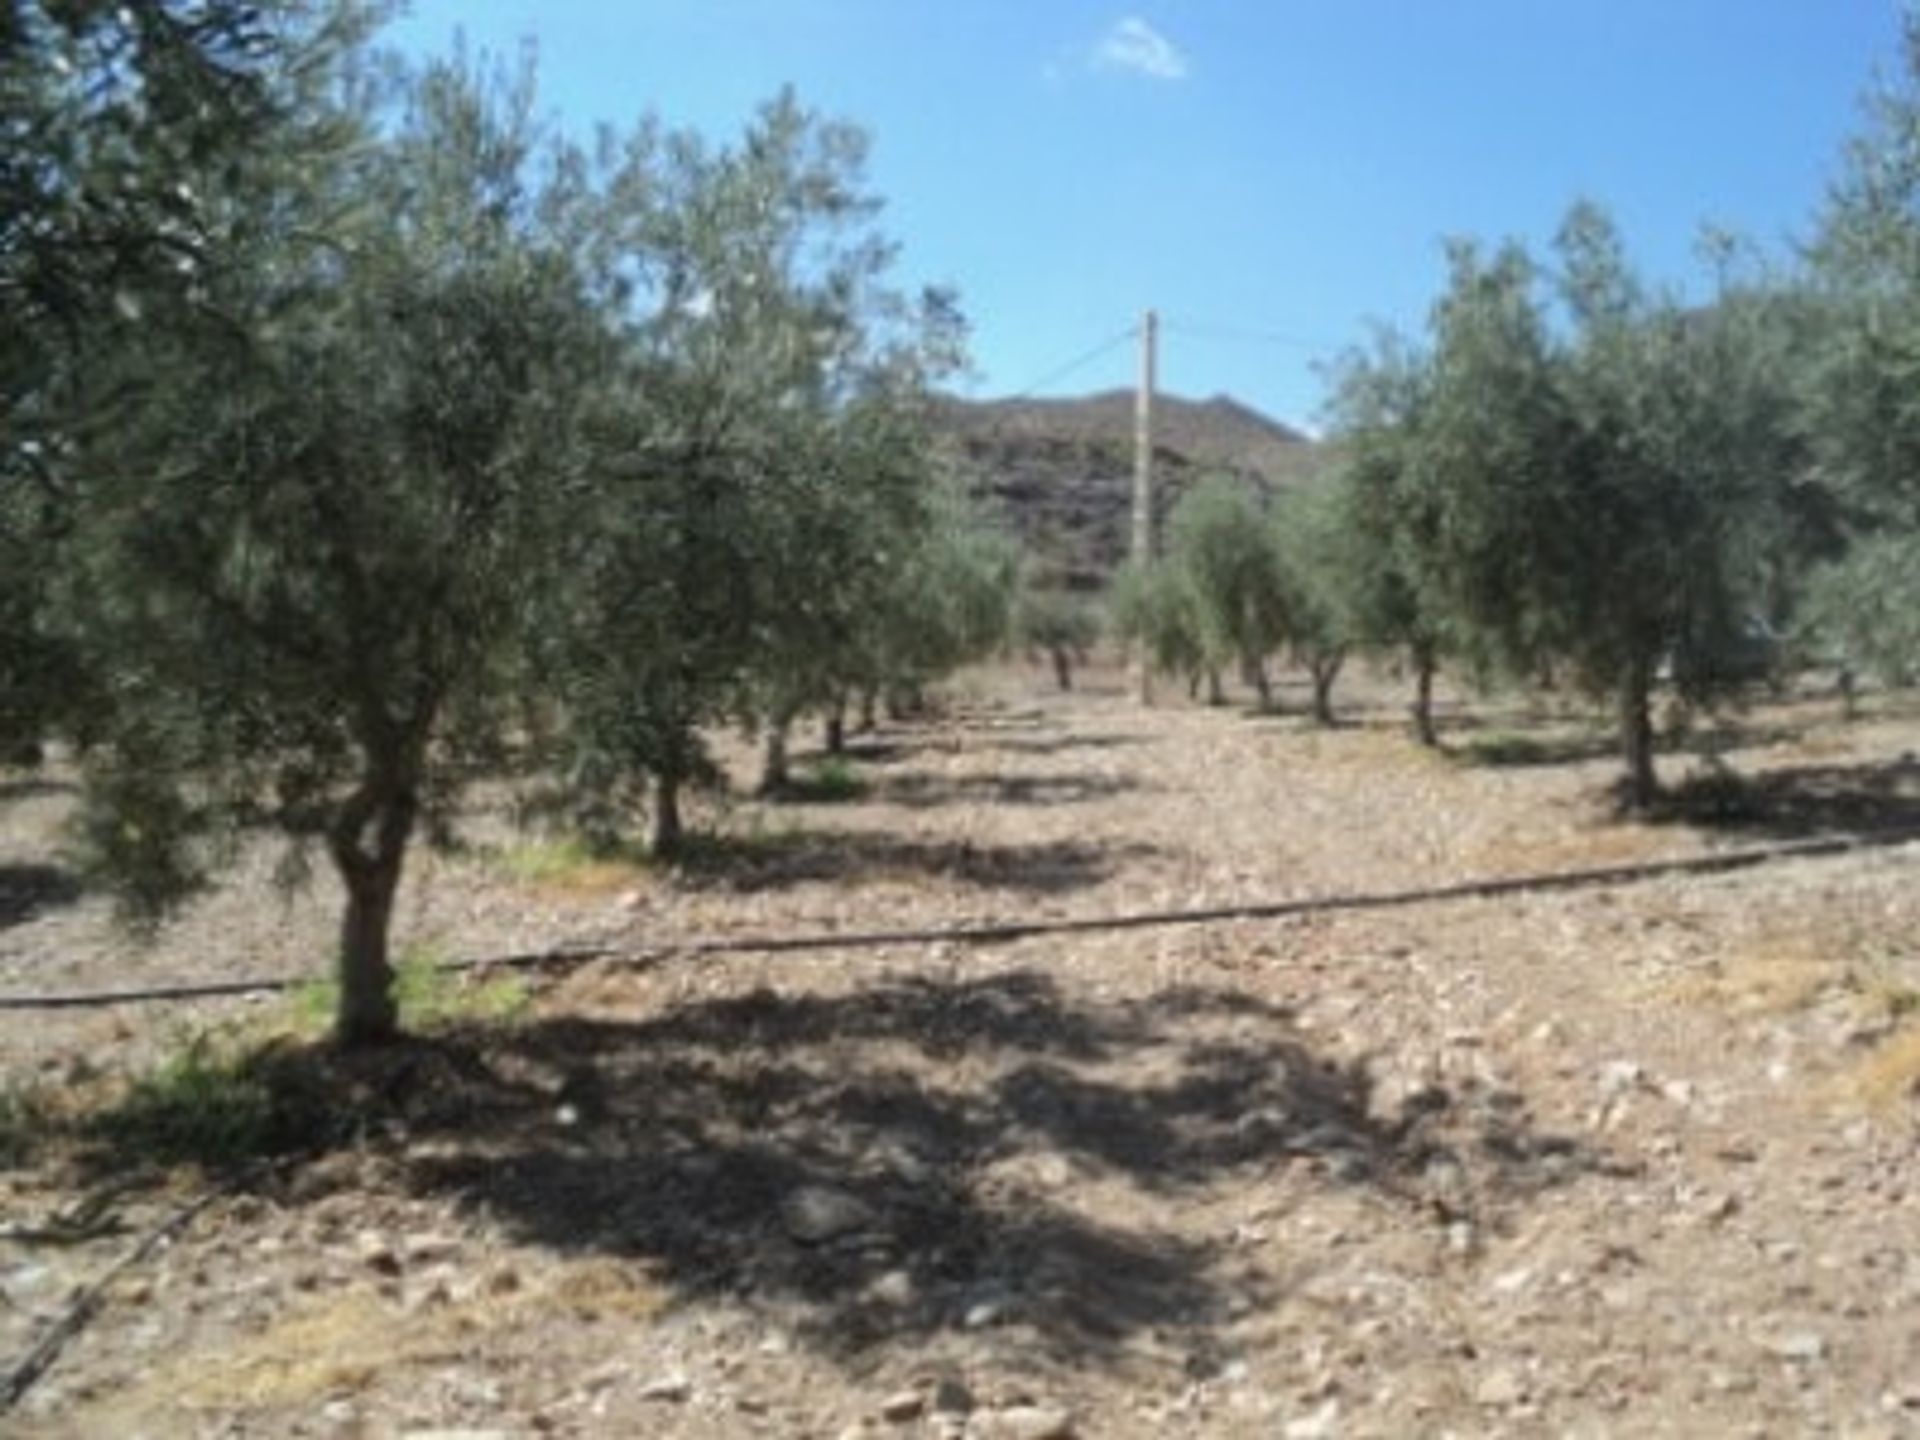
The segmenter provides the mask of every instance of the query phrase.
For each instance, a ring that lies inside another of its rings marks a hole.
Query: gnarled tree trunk
[[[378,762],[343,806],[328,835],[329,848],[346,890],[339,961],[340,987],[334,1038],[344,1049],[387,1043],[397,1037],[399,1020],[389,953],[392,915],[406,848],[417,814],[416,788],[396,762]]]
[[[682,778],[678,773],[664,772],[656,776],[651,846],[652,853],[658,856],[669,857],[677,853],[681,847],[684,835],[680,804]]]
[[[790,714],[782,713],[771,718],[766,729],[759,793],[764,796],[775,795],[790,784],[790,773],[788,747],[791,718]]]
[[[829,756],[843,756],[846,749],[846,730],[847,700],[843,694],[834,699],[824,716],[824,749]]]
[[[1622,752],[1626,767],[1624,798],[1625,807],[1632,812],[1643,812],[1651,808],[1658,796],[1658,784],[1654,761],[1654,731],[1651,714],[1651,667],[1645,659],[1635,659],[1627,668],[1621,682],[1619,698]]]
[[[1331,692],[1344,663],[1344,650],[1334,650],[1313,655],[1308,662],[1313,688],[1313,712],[1316,723],[1330,728],[1337,723],[1331,704]]]
[[[1439,743],[1433,716],[1433,684],[1436,668],[1436,658],[1430,645],[1415,645],[1412,651],[1416,677],[1415,697],[1411,710],[1415,735],[1421,744],[1430,748],[1437,748]]]

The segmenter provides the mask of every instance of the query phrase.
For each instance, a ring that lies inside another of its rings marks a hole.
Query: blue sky
[[[1610,207],[1648,274],[1684,286],[1701,224],[1710,221],[1778,249],[1806,233],[1871,76],[1897,63],[1899,0],[894,0],[419,0],[389,36],[409,50],[445,50],[460,29],[471,46],[502,52],[535,38],[544,107],[566,127],[624,126],[645,112],[724,137],[786,82],[813,108],[863,124],[875,137],[870,179],[887,201],[886,229],[903,244],[901,279],[955,284],[972,325],[973,394],[1020,393],[1125,330],[1149,304],[1166,317],[1161,384],[1182,395],[1232,394],[1292,423],[1313,423],[1323,394],[1314,363],[1362,339],[1373,321],[1418,328],[1441,277],[1440,240],[1456,233],[1543,243],[1572,199],[1585,194]],[[1137,360],[1122,342],[1040,391],[1061,394],[1131,383]]]

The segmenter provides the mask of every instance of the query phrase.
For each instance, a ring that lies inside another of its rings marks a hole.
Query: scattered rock
[[[920,1417],[926,1408],[926,1397],[920,1390],[907,1390],[896,1393],[882,1401],[879,1407],[879,1415],[885,1421],[896,1424],[908,1423]]]
[[[810,1245],[822,1244],[869,1226],[874,1218],[871,1208],[857,1198],[843,1191],[822,1186],[802,1186],[788,1196],[782,1207],[782,1218],[787,1234],[798,1243]]]
[[[1826,1340],[1817,1332],[1801,1331],[1774,1336],[1767,1341],[1767,1349],[1776,1356],[1793,1363],[1810,1364],[1824,1359],[1827,1352]]]
[[[402,1244],[401,1253],[406,1262],[412,1264],[429,1264],[449,1259],[458,1253],[461,1242],[457,1237],[431,1232],[423,1232],[408,1237]]]
[[[911,1305],[917,1297],[917,1289],[910,1273],[903,1269],[895,1269],[882,1274],[867,1289],[867,1296],[877,1303],[897,1308],[904,1308]]]
[[[1479,1379],[1474,1388],[1475,1402],[1485,1408],[1505,1408],[1519,1403],[1527,1397],[1527,1387],[1523,1378],[1511,1368],[1501,1367],[1488,1372]]]
[[[390,1277],[397,1277],[403,1269],[400,1257],[391,1243],[379,1232],[367,1231],[360,1234],[356,1241],[356,1249],[362,1263],[368,1268],[378,1274]]]
[[[1603,1065],[1599,1071],[1598,1088],[1603,1102],[1616,1100],[1641,1087],[1647,1080],[1645,1068],[1636,1061],[1617,1059]]]
[[[957,1379],[943,1378],[935,1384],[930,1407],[935,1415],[968,1415],[975,1407],[975,1400],[969,1388]]]
[[[1332,1440],[1338,1433],[1340,1403],[1337,1398],[1330,1398],[1309,1414],[1287,1421],[1282,1428],[1283,1440]]]
[[[1075,1423],[1071,1412],[1059,1407],[1037,1405],[1018,1405],[994,1412],[985,1417],[981,1432],[984,1440],[1071,1440],[1075,1433]]]
[[[642,1400],[666,1403],[683,1403],[691,1397],[693,1387],[689,1377],[677,1372],[656,1378],[639,1389],[638,1398]]]
[[[988,1298],[976,1302],[968,1307],[963,1316],[963,1329],[978,1330],[991,1327],[1001,1322],[1008,1312],[1008,1302],[1000,1298]]]

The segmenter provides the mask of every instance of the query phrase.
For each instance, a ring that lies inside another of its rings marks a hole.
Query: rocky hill
[[[1078,398],[975,401],[948,398],[939,403],[938,428],[955,461],[974,488],[1026,547],[1041,555],[1073,589],[1101,589],[1126,555],[1129,543],[1133,466],[1134,394],[1115,389]],[[1322,458],[1319,447],[1302,434],[1224,395],[1198,402],[1163,393],[1155,398],[1155,520],[1161,525],[1175,501],[1203,475],[1228,472],[1267,492],[1309,478]]]

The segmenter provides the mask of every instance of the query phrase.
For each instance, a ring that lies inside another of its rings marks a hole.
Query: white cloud
[[[1118,21],[1097,44],[1092,59],[1096,68],[1125,70],[1156,80],[1173,81],[1185,79],[1189,72],[1189,64],[1184,54],[1168,39],[1140,17],[1130,16]]]

